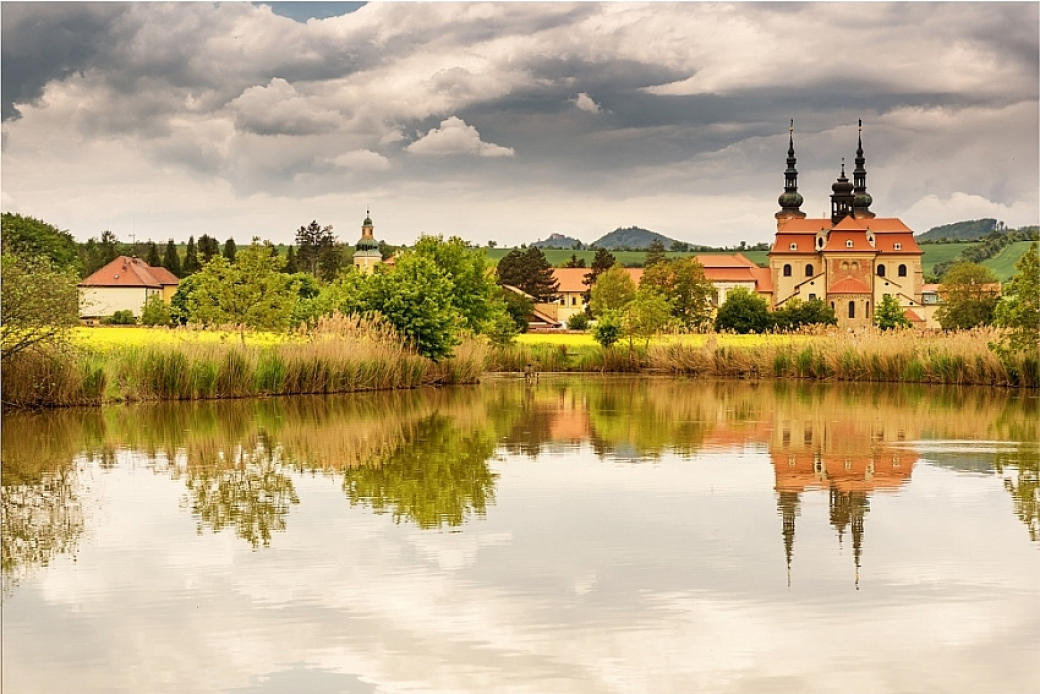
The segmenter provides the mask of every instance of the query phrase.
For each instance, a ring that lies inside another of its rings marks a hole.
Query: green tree
[[[142,309],[141,324],[147,326],[166,326],[171,324],[172,320],[170,308],[159,294],[153,294],[146,299]]]
[[[199,256],[200,262],[203,266],[219,254],[220,256],[220,244],[216,239],[206,234],[204,234],[198,238],[197,249]]]
[[[198,272],[201,268],[195,243],[193,236],[190,235],[186,248],[185,260],[183,266],[183,276],[189,276]]]
[[[823,301],[819,299],[811,299],[807,301],[794,297],[785,302],[783,307],[773,312],[771,318],[777,328],[781,330],[794,330],[807,325],[837,325],[837,317],[834,310]]]
[[[725,302],[719,307],[715,320],[715,330],[720,331],[732,331],[743,334],[750,333],[762,333],[769,329],[772,323],[765,299],[743,287],[738,287],[728,292]]]
[[[319,276],[325,275],[325,279],[333,279],[342,266],[342,249],[338,248],[338,244],[331,225],[322,227],[315,219],[309,225],[300,227],[296,233],[296,262],[300,270]],[[334,272],[329,275],[328,271],[334,265]],[[339,257],[337,262],[336,258],[337,248]]]
[[[54,268],[59,270],[71,268],[78,273],[83,269],[75,240],[69,232],[60,230],[50,224],[36,218],[10,213],[3,213],[0,217],[0,245],[4,254],[13,254],[23,258],[44,258]]]
[[[500,314],[506,310],[485,254],[482,250],[473,248],[461,238],[453,237],[445,241],[442,237],[424,235],[419,238],[413,248],[412,253],[431,259],[453,283],[452,302],[464,319],[464,327],[476,334],[488,333]]]
[[[261,245],[259,238],[254,238],[252,244],[238,252],[236,265],[230,265],[222,255],[216,254],[196,276],[196,284],[188,300],[188,308],[191,321],[209,325],[237,325],[244,344],[246,329],[273,331],[280,331],[287,328],[296,297],[292,289],[290,277],[280,272],[282,259],[271,255],[269,246]]]
[[[583,302],[585,303],[587,312],[591,314],[591,309],[588,309],[591,299],[591,288],[596,283],[598,276],[615,265],[616,261],[615,257],[607,250],[603,248],[597,248],[590,268],[590,272],[585,275],[583,282],[588,288],[583,294]]]
[[[185,277],[180,280],[176,291],[171,299],[170,309],[171,319],[174,324],[185,325],[190,322],[191,318],[190,305],[190,298],[198,284],[197,274]]]
[[[529,329],[528,317],[534,309],[534,301],[527,296],[503,287],[500,290],[500,296],[503,301],[507,312],[514,324],[518,332],[523,333]]]
[[[497,271],[500,284],[512,286],[520,289],[534,298],[535,302],[549,302],[555,300],[558,287],[558,283],[553,274],[553,270],[541,249],[534,245],[523,250],[514,249],[499,261]]]
[[[151,267],[160,267],[162,260],[158,249],[158,245],[152,241],[147,242],[147,248],[145,256],[145,262]]]
[[[2,258],[2,281],[0,291],[0,358],[5,359],[28,349],[61,344],[66,341],[69,329],[77,322],[79,298],[77,276],[72,268],[58,269],[45,257],[24,258],[12,253],[3,253]]]
[[[162,266],[174,275],[179,278],[182,272],[180,259],[176,244],[171,237],[166,245],[165,252],[162,261]]]
[[[114,233],[109,230],[102,231],[99,243],[100,255],[98,269],[113,261],[121,255],[127,255],[130,251],[126,245],[120,243]]]
[[[604,348],[609,348],[615,344],[622,336],[624,329],[624,319],[618,311],[608,310],[599,316],[592,330],[593,339]]]
[[[237,249],[234,239],[229,237],[226,241],[223,248],[223,255],[229,263],[234,264],[236,259]]]
[[[897,328],[906,328],[911,326],[910,320],[906,317],[905,312],[896,297],[890,294],[885,294],[880,303],[875,309],[874,318],[874,322],[881,330],[889,330]]]
[[[679,325],[688,330],[696,330],[710,324],[713,307],[712,301],[716,294],[714,286],[706,276],[702,265],[693,256],[670,261],[656,262],[647,267],[643,275],[640,286],[661,294],[669,303],[671,315]]]
[[[656,264],[667,262],[667,258],[664,245],[659,239],[654,239],[648,247],[644,257],[644,267],[648,268]]]
[[[627,304],[636,298],[636,287],[634,282],[627,272],[619,266],[615,266],[600,275],[591,290],[590,308],[593,315],[598,317],[609,311],[622,311]]]
[[[972,262],[959,262],[949,269],[944,276],[940,289],[943,302],[936,312],[936,317],[944,330],[970,329],[975,327],[992,323],[996,306],[999,299],[995,288],[1000,282],[990,269]]]
[[[1038,245],[1035,241],[1015,264],[1016,274],[1008,283],[1006,295],[1001,299],[996,308],[995,315],[997,325],[1010,329],[1005,343],[1008,348],[1018,351],[1036,351],[1040,346],[1040,253],[1038,253]]]
[[[623,308],[624,334],[628,340],[630,350],[636,339],[643,339],[647,347],[651,339],[662,331],[668,324],[671,318],[671,306],[665,297],[654,290],[641,288],[636,294],[636,298]]]
[[[458,330],[465,321],[452,300],[453,282],[429,257],[414,253],[403,253],[398,258],[393,268],[381,265],[363,283],[364,305],[368,312],[379,312],[420,355],[436,360],[451,355],[454,346],[459,344]]]
[[[576,253],[572,253],[572,256],[565,263],[562,267],[569,268],[586,268],[586,263],[585,258],[580,258],[576,256]]]
[[[289,274],[294,274],[300,271],[296,258],[295,246],[289,245],[286,256],[285,264],[282,271]]]

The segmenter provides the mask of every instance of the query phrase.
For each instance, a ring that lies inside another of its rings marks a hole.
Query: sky
[[[369,210],[379,239],[402,245],[426,233],[515,246],[563,233],[589,243],[617,227],[640,226],[689,243],[723,246],[772,240],[792,118],[803,212],[825,217],[832,185],[846,158],[850,175],[860,119],[874,213],[901,218],[918,232],[960,220],[992,216],[1013,227],[1037,223],[1040,213],[1040,6],[1036,3],[447,3],[44,3],[2,2],[2,209],[46,220],[83,241],[110,229],[122,240],[182,241],[205,234],[244,243],[255,236],[286,244],[311,220],[331,225],[341,240],[354,243]]]

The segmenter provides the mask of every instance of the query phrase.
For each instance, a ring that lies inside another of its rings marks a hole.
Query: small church
[[[843,158],[840,175],[832,186],[830,218],[809,218],[801,209],[803,198],[799,191],[791,122],[784,192],[777,198],[781,209],[775,214],[777,228],[775,241],[769,253],[769,264],[773,289],[773,309],[781,308],[793,298],[823,300],[835,311],[840,327],[866,326],[872,323],[875,309],[886,294],[894,296],[913,325],[923,327],[922,295],[923,291],[922,251],[914,239],[913,231],[896,217],[878,217],[870,210],[873,200],[867,189],[867,178],[860,120],[853,181],[847,179]]]

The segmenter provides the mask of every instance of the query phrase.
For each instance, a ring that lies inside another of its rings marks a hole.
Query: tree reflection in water
[[[120,465],[123,450],[146,458],[154,471],[185,482],[184,504],[202,532],[231,530],[255,548],[267,546],[288,526],[290,510],[300,502],[296,487],[299,473],[322,475],[341,484],[347,502],[422,528],[452,528],[486,515],[494,503],[497,477],[490,465],[496,451],[534,457],[545,451],[586,446],[600,456],[633,462],[652,461],[664,455],[692,456],[702,449],[768,448],[772,460],[783,544],[790,561],[795,553],[795,525],[803,494],[821,490],[830,496],[830,521],[840,543],[849,531],[855,566],[860,565],[871,495],[906,483],[919,456],[915,441],[1004,440],[994,459],[973,461],[974,471],[1001,473],[1015,509],[1033,540],[1040,540],[1040,498],[1037,399],[1007,391],[856,384],[707,382],[664,378],[552,377],[535,384],[499,379],[478,387],[302,398],[137,405],[30,415],[18,413],[5,416],[3,450],[3,572],[6,584],[63,553],[74,553],[85,527],[81,503],[86,481],[78,467],[104,474]]]

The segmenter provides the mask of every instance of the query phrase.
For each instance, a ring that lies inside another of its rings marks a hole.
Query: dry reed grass
[[[8,406],[47,407],[158,400],[188,400],[412,388],[424,385],[469,383],[478,381],[486,359],[486,347],[473,339],[461,344],[452,358],[435,363],[406,348],[394,331],[380,322],[364,318],[337,316],[324,318],[310,331],[282,344],[256,345],[235,343],[189,342],[129,346],[102,351],[84,347],[21,354],[3,362],[3,403]]]

